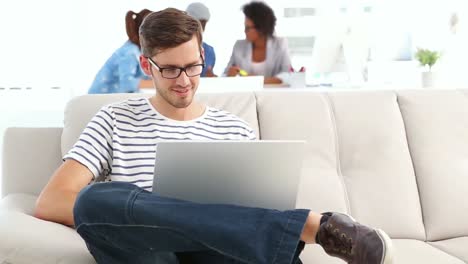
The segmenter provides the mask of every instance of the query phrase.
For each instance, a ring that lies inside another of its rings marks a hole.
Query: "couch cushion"
[[[153,94],[106,94],[104,95],[86,95],[77,97],[71,100],[66,106],[64,120],[64,127],[62,135],[62,143],[61,148],[63,157],[72,147],[87,124],[102,106],[115,102],[121,101],[130,98],[150,97]],[[258,136],[258,123],[257,119],[255,97],[253,93],[205,93],[197,94],[196,99],[210,106],[220,109],[226,110],[238,116],[246,121],[254,130]]]
[[[63,128],[17,128],[13,127],[7,129],[4,135],[3,154],[2,160],[1,195],[5,196],[11,193],[26,193],[34,195],[38,195],[54,172],[61,164],[60,137]]]
[[[28,194],[18,193],[14,193],[16,194],[10,194],[0,200],[0,210],[4,210],[14,212],[12,211],[18,212],[25,213],[23,214],[33,215],[35,207],[37,196]]]
[[[393,242],[395,250],[395,256],[394,263],[401,264],[413,264],[417,263],[432,264],[463,264],[463,261],[436,248],[424,242],[416,240],[400,239],[394,239]]]
[[[436,248],[424,242],[416,240],[406,239],[393,239],[394,255],[394,264],[413,264],[417,263],[432,264],[463,264],[463,261]],[[339,259],[328,256],[320,246],[311,245],[306,247],[301,256],[302,263],[339,264],[344,264],[345,262]]]
[[[336,141],[339,160],[339,171],[345,181],[350,203],[350,212],[360,222],[384,229],[393,238],[410,238],[424,240],[425,234],[418,191],[402,118],[395,93],[390,91],[361,91],[359,92],[335,93],[328,93],[329,103],[335,122]]]
[[[425,236],[417,187],[407,143],[403,121],[394,93],[390,92],[325,93],[272,91],[257,93],[258,115],[262,139],[308,139],[308,151],[300,189],[298,206],[310,208],[316,211],[332,210],[337,211],[348,211],[360,221],[384,229],[393,237],[423,239]]]
[[[317,245],[307,245],[304,250],[301,254],[300,257],[301,261],[305,264],[345,264],[346,262],[338,258],[327,255],[323,249],[323,248]]]
[[[398,100],[404,118],[410,150],[412,155],[420,193],[427,236],[428,240],[439,240],[463,236],[468,236],[468,204],[466,199],[468,191],[468,96],[457,90],[428,90],[423,93],[415,91],[398,91]]]
[[[298,197],[297,208],[309,208],[317,212],[332,211],[348,212],[347,201],[344,192],[342,179],[339,175],[337,169],[337,159],[334,129],[334,125],[327,102],[323,94],[317,93],[270,91],[257,93],[258,117],[260,125],[260,135],[263,140],[287,139],[292,140],[307,140],[305,159]]]
[[[430,242],[430,244],[434,246],[447,253],[457,257],[463,260],[467,263],[468,263],[468,236],[466,237],[462,237],[445,240],[436,242]]]
[[[20,212],[12,212],[0,210],[0,236],[1,240],[0,247],[0,263],[28,264],[32,263],[45,264],[59,263],[78,264],[95,263],[84,242],[74,229],[58,224],[38,219]]]
[[[384,229],[393,237],[423,239],[425,238],[418,192],[411,160],[406,139],[404,125],[394,92],[372,92],[322,93],[306,91],[288,92],[281,91],[257,92],[258,116],[262,139],[304,139],[308,141],[308,147],[298,200],[298,207],[307,207],[319,212],[328,210],[349,212],[360,221]]]

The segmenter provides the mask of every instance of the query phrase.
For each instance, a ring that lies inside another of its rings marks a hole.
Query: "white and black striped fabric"
[[[64,160],[73,159],[83,164],[93,173],[96,181],[121,181],[131,183],[150,191],[152,189],[157,143],[164,140],[252,140],[256,139],[254,131],[247,123],[236,116],[225,111],[207,107],[205,113],[199,118],[188,121],[178,121],[169,119],[157,112],[146,97],[139,99],[129,99],[125,101],[105,106],[92,118],[71,150],[64,156]]]

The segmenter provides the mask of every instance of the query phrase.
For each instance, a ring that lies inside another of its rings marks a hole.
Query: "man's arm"
[[[73,210],[74,204],[78,194],[81,190],[89,184],[93,177],[92,172],[87,167],[72,159],[68,159],[58,168],[41,193],[36,202],[35,215],[38,218],[59,223],[70,226],[74,226]]]

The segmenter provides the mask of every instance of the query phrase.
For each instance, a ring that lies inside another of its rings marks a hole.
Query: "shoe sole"
[[[393,258],[394,254],[393,250],[393,246],[391,238],[382,230],[381,229],[377,229],[376,231],[380,238],[381,238],[385,245],[384,250],[384,254],[381,263],[384,264],[393,264],[394,259]]]

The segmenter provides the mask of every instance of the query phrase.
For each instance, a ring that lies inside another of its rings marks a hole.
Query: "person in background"
[[[128,11],[125,17],[126,31],[129,39],[119,48],[111,56],[97,74],[91,86],[88,91],[89,94],[110,93],[131,93],[138,92],[139,88],[148,88],[152,87],[152,82],[148,76],[141,70],[139,62],[139,57],[141,53],[140,49],[139,28],[146,16],[152,12],[146,8],[137,13],[132,11]]]
[[[186,10],[187,14],[197,19],[201,24],[204,33],[206,25],[210,18],[210,12],[208,8],[204,4],[199,2],[196,2],[189,5]],[[203,77],[216,77],[213,72],[213,69],[215,65],[216,59],[214,48],[203,41],[202,45],[204,50],[205,58],[205,67],[201,75]]]
[[[245,31],[246,39],[237,41],[234,46],[230,60],[225,70],[226,76],[235,76],[239,74],[242,76],[251,75],[264,75],[264,84],[278,84],[284,81],[280,76],[286,74],[280,74],[289,72],[291,65],[287,43],[285,39],[274,36],[276,22],[276,18],[272,9],[263,2],[252,2],[243,6],[242,9],[245,16]]]

